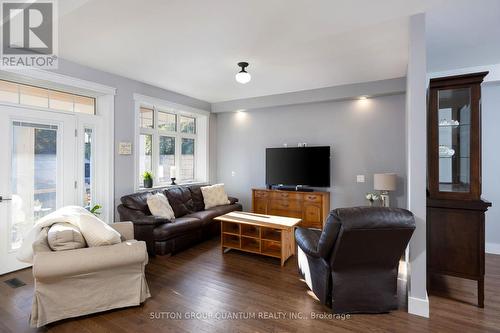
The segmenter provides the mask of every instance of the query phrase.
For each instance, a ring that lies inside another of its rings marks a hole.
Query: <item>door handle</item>
[[[10,198],[3,198],[1,195],[0,197],[0,202],[5,201],[13,200]]]

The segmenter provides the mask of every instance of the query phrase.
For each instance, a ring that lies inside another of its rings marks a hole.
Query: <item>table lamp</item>
[[[380,194],[381,198],[383,207],[390,207],[389,191],[393,191],[396,189],[397,175],[394,173],[382,173],[380,174],[374,174],[374,189],[382,192]]]

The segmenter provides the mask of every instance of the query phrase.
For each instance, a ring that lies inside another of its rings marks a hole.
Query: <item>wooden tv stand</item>
[[[330,210],[330,192],[314,192],[286,191],[262,189],[252,189],[252,212],[260,214],[265,214],[296,218],[303,220],[299,225],[306,228],[315,228],[322,229]]]

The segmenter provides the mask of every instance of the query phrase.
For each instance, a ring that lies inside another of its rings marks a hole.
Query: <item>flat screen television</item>
[[[266,148],[266,185],[271,186],[276,185],[295,186],[299,185],[313,187],[330,187],[330,146],[319,146],[315,147],[302,147],[280,148]]]

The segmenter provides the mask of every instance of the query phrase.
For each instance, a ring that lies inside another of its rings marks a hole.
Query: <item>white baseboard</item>
[[[427,296],[427,294],[425,299],[424,299],[413,297],[408,297],[408,311],[409,313],[423,317],[429,318],[429,301]]]
[[[500,244],[496,243],[486,243],[485,246],[485,252],[491,254],[495,254],[500,255]]]

